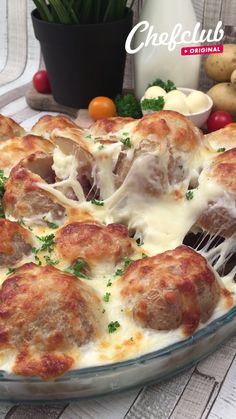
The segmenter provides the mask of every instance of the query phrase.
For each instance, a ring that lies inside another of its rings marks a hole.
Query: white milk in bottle
[[[169,45],[162,45],[154,46],[151,44],[153,37],[149,38],[150,42],[141,48],[134,54],[135,74],[135,94],[140,99],[143,95],[149,83],[153,82],[157,78],[164,80],[171,80],[175,83],[177,87],[186,87],[196,89],[198,88],[200,64],[201,60],[200,55],[188,56],[181,56],[181,49],[185,46],[193,46],[190,44],[177,44],[173,50],[169,50]],[[146,26],[142,24],[135,35],[135,49],[139,47],[142,43],[147,43],[147,36],[151,25],[153,25],[153,33],[157,33],[156,42],[163,42],[167,43],[177,24],[179,29],[180,34],[189,30],[188,39],[192,38],[197,22],[193,6],[191,0],[146,0],[139,20],[141,22],[146,21]],[[194,46],[199,45],[194,42]],[[148,30],[144,28],[148,26]],[[177,39],[180,40],[180,35]]]

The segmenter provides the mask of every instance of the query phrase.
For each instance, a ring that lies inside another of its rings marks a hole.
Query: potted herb
[[[129,8],[126,0],[33,0],[36,6],[32,13],[32,20],[36,38],[40,41],[42,51],[54,98],[58,103],[76,108],[87,107],[92,97],[103,95],[113,98],[122,91],[125,62],[126,57],[125,44],[126,39],[132,27],[133,14],[131,9],[133,2]]]

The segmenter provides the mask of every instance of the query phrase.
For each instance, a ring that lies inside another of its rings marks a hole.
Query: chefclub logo
[[[181,55],[211,54],[223,52],[223,45],[215,45],[223,39],[224,35],[224,31],[222,27],[222,21],[219,21],[214,29],[204,29],[200,30],[201,26],[200,22],[197,23],[192,31],[188,30],[183,31],[183,26],[181,23],[177,23],[171,32],[163,32],[158,34],[155,30],[154,26],[147,21],[141,21],[132,29],[127,38],[125,47],[128,54],[134,54],[151,45],[155,47],[162,46],[167,46],[167,49],[171,52],[175,50],[178,45],[185,44],[181,49]],[[139,32],[144,33],[145,39],[138,43],[137,42],[133,42],[135,37]],[[214,45],[201,46],[200,44],[204,44],[205,43]],[[197,46],[193,46],[187,47],[186,44],[195,45]],[[133,47],[134,43],[136,47]]]
[[[198,47],[200,46],[185,47],[181,49],[181,55],[189,55],[208,54],[223,53],[224,49],[224,46],[222,45],[214,45],[212,46],[206,46]]]

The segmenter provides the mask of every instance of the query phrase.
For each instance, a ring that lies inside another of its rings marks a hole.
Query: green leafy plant
[[[132,117],[138,119],[142,117],[142,112],[141,108],[140,103],[135,97],[134,95],[130,94],[129,94],[122,97],[119,95],[116,97],[115,102],[116,107],[118,116],[127,117]]]
[[[164,89],[167,93],[173,90],[176,90],[176,85],[171,80],[167,80],[167,82],[164,82],[164,81],[160,79],[156,79],[156,80],[152,82],[152,83],[148,85],[148,88],[154,86],[158,86]]]
[[[164,98],[161,96],[160,96],[156,99],[143,99],[141,103],[142,110],[147,110],[158,111],[163,109],[165,104]]]
[[[128,1],[126,0],[33,0],[36,7],[42,20],[50,22],[68,24],[92,24],[110,22],[124,18],[129,10],[131,9],[135,0],[132,0],[130,6],[127,5]]]

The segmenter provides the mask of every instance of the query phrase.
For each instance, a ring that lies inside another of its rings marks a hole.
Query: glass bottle
[[[197,46],[198,43],[177,45],[171,52],[168,45],[153,46],[151,43],[153,35],[148,45],[142,47],[134,55],[135,87],[135,94],[140,99],[143,95],[149,83],[153,82],[157,78],[164,80],[171,80],[175,83],[177,87],[185,87],[197,89],[199,81],[199,73],[201,60],[200,55],[188,56],[181,56],[181,49],[185,46]],[[153,34],[157,33],[157,42],[162,41],[167,39],[167,35],[162,34],[167,33],[169,37],[177,25],[181,25],[181,33],[189,30],[189,40],[192,37],[197,21],[191,0],[146,0],[139,19],[140,25],[144,20],[149,25],[149,29],[140,31],[145,28],[143,24],[136,33],[134,41],[135,49],[147,41],[147,36],[151,25],[153,25]]]

